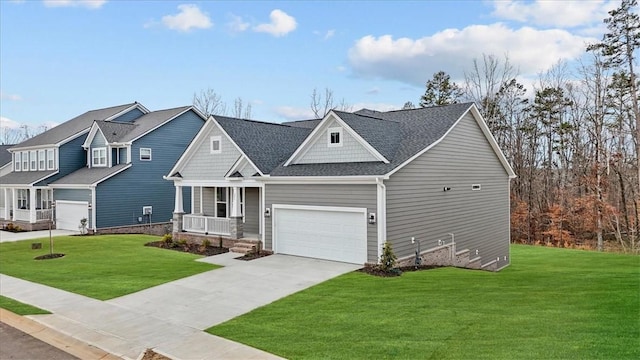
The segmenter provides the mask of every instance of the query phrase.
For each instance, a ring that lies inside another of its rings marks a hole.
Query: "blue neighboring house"
[[[59,229],[78,230],[81,219],[87,219],[87,229],[95,231],[101,228],[122,227],[145,222],[168,221],[172,216],[174,188],[162,179],[205,122],[204,116],[190,106],[157,111],[150,111],[137,102],[129,104],[89,111],[9,149],[13,157],[13,171],[0,178],[0,213],[3,223],[11,222],[29,230],[47,228],[50,217],[55,217],[55,226]]]

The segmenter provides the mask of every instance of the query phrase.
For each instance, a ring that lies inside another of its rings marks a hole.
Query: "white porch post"
[[[240,188],[238,187],[232,187],[231,211],[230,216],[231,217],[242,217],[241,213],[240,192]]]
[[[11,205],[8,197],[8,190],[7,188],[3,188],[4,208],[4,214],[2,214],[4,220],[9,220],[10,210]]]
[[[183,204],[183,195],[182,186],[175,185],[175,196],[174,213],[184,213]]]
[[[16,211],[15,211],[17,208],[16,189],[14,188],[11,189],[12,193],[12,197],[11,201],[12,205],[11,207],[13,211],[11,218],[11,221],[15,221]]]
[[[30,223],[35,223],[36,221],[36,192],[34,188],[33,187],[28,190],[29,192],[29,215]]]

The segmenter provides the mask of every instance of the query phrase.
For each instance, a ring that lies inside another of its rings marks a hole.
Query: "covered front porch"
[[[191,206],[189,213],[185,213],[182,186],[176,186],[174,217],[174,233],[181,232],[224,237],[232,239],[261,240],[263,224],[261,220],[261,210],[262,187],[236,185],[226,186],[190,186],[191,192]]]
[[[25,230],[38,230],[47,228],[53,219],[53,191],[46,187],[2,187],[0,190],[0,218],[3,224],[13,223]]]

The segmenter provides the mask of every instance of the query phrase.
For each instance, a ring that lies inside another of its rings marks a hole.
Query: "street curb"
[[[114,360],[122,360],[122,358],[109,353],[101,349],[83,342],[72,337],[45,326],[30,318],[18,315],[0,307],[0,321],[6,324],[32,336],[35,338],[81,359]]]

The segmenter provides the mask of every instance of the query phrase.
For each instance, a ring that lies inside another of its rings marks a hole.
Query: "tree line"
[[[613,245],[624,251],[638,252],[640,161],[640,112],[638,106],[638,79],[634,71],[635,55],[640,44],[640,22],[636,12],[637,0],[623,0],[618,8],[611,11],[605,20],[607,32],[599,43],[586,46],[584,59],[577,68],[571,70],[565,62],[560,62],[540,75],[531,93],[517,79],[518,72],[506,56],[502,59],[490,54],[474,60],[471,69],[465,73],[463,86],[454,83],[444,71],[437,72],[426,84],[426,90],[418,105],[424,107],[471,101],[475,102],[497,141],[518,176],[511,184],[511,237],[514,242],[544,244],[563,247],[586,246],[603,250],[606,245]],[[414,108],[413,102],[406,102],[404,108]]]

